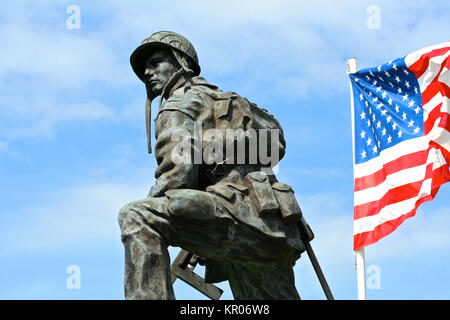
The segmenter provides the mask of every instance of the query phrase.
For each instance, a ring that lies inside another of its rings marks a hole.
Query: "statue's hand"
[[[147,197],[149,198],[152,197],[160,197],[164,196],[164,194],[166,190],[165,186],[163,186],[160,184],[156,184],[152,186],[149,192]]]

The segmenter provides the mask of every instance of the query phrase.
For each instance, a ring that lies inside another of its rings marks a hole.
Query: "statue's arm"
[[[192,117],[180,110],[174,109],[168,109],[160,112],[157,119],[157,138],[155,148],[155,154],[158,166],[155,172],[156,182],[150,191],[149,196],[156,197],[164,196],[165,191],[172,189],[191,188],[196,188],[198,184],[198,177],[199,165],[195,163],[190,157],[187,161],[178,161],[174,157],[174,153],[178,151],[183,150],[181,144],[185,147],[190,144],[193,148],[194,128],[194,121]]]

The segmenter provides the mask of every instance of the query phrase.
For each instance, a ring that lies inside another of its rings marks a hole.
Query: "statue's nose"
[[[150,76],[154,73],[153,72],[150,68],[146,67],[144,73],[145,76]]]

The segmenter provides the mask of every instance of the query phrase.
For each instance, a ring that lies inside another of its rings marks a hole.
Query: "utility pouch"
[[[206,189],[207,192],[210,192],[220,196],[224,198],[229,201],[233,201],[235,196],[235,193],[228,187],[226,185],[216,184],[217,185],[208,186]]]
[[[292,188],[288,184],[277,182],[272,185],[273,191],[280,207],[282,217],[282,221],[287,224],[291,224],[296,223],[300,221],[302,217],[302,213],[299,205],[294,195]]]
[[[279,206],[274,194],[271,184],[266,174],[261,172],[250,172],[244,179],[248,185],[250,197],[257,211],[260,216],[269,216],[277,213],[279,209]]]

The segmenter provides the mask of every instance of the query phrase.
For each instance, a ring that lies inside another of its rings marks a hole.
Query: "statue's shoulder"
[[[211,106],[210,97],[222,91],[216,86],[211,84],[201,77],[193,77],[184,85],[176,89],[166,101],[159,107],[159,113],[168,110],[177,110],[187,115],[195,120],[203,111]]]

